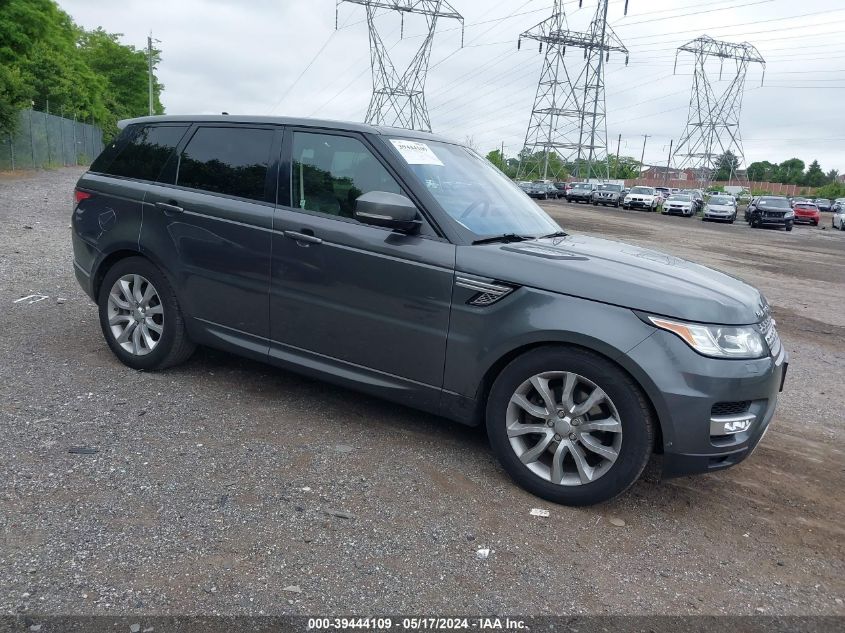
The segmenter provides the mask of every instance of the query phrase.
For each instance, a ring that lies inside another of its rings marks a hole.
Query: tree
[[[831,170],[826,174],[826,178],[829,183],[834,183],[838,182],[839,174],[838,170],[834,169],[832,170]]]
[[[76,25],[67,13],[61,10],[54,0],[0,0],[0,131],[10,131],[17,119],[17,111],[34,103],[36,109],[45,109],[49,106],[50,111],[93,121],[103,127],[106,141],[117,131],[116,124],[117,119],[142,115],[148,113],[147,62],[145,51],[118,43],[119,34],[109,34],[100,28],[87,32]],[[163,113],[159,96],[163,88],[154,78],[154,112]],[[160,60],[160,52],[153,51],[154,67]]]
[[[776,177],[777,177],[778,165],[767,161],[757,161],[750,164],[747,169],[747,176],[750,181],[775,181]]]
[[[791,158],[781,163],[778,167],[775,182],[786,184],[802,184],[803,174],[805,168],[805,164],[802,160],[795,158]]]
[[[739,167],[739,159],[735,154],[729,151],[725,151],[717,160],[715,173],[713,175],[712,180],[719,181],[724,181],[731,180],[735,175]]]
[[[806,173],[803,180],[805,185],[811,187],[820,187],[826,183],[826,177],[817,160],[814,160],[811,164]]]

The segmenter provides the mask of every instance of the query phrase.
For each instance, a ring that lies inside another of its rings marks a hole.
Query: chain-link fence
[[[84,164],[90,163],[103,149],[102,129],[94,125],[30,109],[20,112],[18,124],[14,132],[0,134],[0,171],[19,169],[32,169]]]

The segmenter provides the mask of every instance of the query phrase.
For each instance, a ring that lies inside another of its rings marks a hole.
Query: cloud
[[[845,84],[845,70],[837,60],[845,50],[833,30],[845,20],[845,9],[838,0],[806,0],[799,5],[768,0],[629,0],[629,16],[623,16],[623,0],[610,0],[609,22],[632,53],[627,68],[620,56],[611,56],[606,73],[608,144],[614,152],[618,133],[622,135],[622,153],[639,157],[644,133],[648,135],[646,162],[665,163],[670,138],[677,140],[684,130],[692,82],[692,59],[682,57],[674,75],[675,48],[705,32],[719,39],[753,42],[767,61],[765,87],[759,88],[760,69],[750,68],[740,123],[747,162],[766,159],[780,162],[795,155],[808,163],[817,158],[825,169],[844,169],[839,110]],[[158,74],[166,89],[162,99],[169,114],[221,112],[288,115],[363,120],[371,92],[370,61],[364,9],[359,5],[341,4],[337,15],[342,29],[335,31],[335,0],[125,0],[117,4],[93,0],[60,0],[60,4],[82,26],[124,33],[123,41],[142,48],[151,29],[163,54]],[[544,57],[530,41],[517,50],[517,35],[551,14],[552,0],[513,1],[453,0],[466,22],[464,47],[460,49],[460,32],[454,20],[441,20],[434,43],[426,92],[433,130],[458,139],[470,136],[483,151],[506,144],[506,154],[515,154],[522,145]],[[420,16],[406,16],[404,39],[399,39],[399,17],[385,14],[378,21],[385,42],[398,66],[409,60],[425,27]],[[584,0],[582,10],[571,0],[565,3],[570,29],[586,30],[598,0]],[[568,56],[576,67],[578,54],[574,49]]]

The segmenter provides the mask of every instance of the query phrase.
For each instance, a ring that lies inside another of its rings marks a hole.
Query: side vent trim
[[[488,306],[500,300],[512,292],[515,288],[508,285],[486,282],[471,278],[458,276],[455,282],[458,287],[469,289],[477,293],[467,301],[467,304],[478,306]]]

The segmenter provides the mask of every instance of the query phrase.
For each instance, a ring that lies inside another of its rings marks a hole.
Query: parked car
[[[585,235],[569,235],[498,170],[467,147],[424,132],[295,118],[226,116],[157,116],[130,120],[76,184],[72,217],[73,269],[82,288],[98,306],[103,337],[119,361],[136,370],[159,370],[187,360],[197,344],[218,348],[473,425],[485,424],[493,451],[512,478],[533,493],[554,502],[581,506],[604,501],[626,490],[640,476],[653,451],[659,451],[665,476],[710,472],[739,463],[753,451],[771,421],[789,362],[765,298],[757,289],[729,275],[667,255]],[[338,430],[330,414],[325,419],[327,438]],[[181,374],[171,374],[166,381],[178,393]],[[120,381],[133,381],[133,373],[112,370]]]
[[[633,186],[630,191],[623,199],[622,208],[627,210],[632,208],[645,209],[653,211],[657,210],[659,203],[659,197],[653,187],[645,186]]]
[[[795,207],[795,204],[804,203],[811,203],[814,201],[810,199],[803,197],[793,197],[790,202],[791,202],[791,206]]]
[[[841,204],[834,212],[832,219],[832,227],[845,231],[845,204]]]
[[[523,190],[532,198],[545,200],[549,198],[549,192],[547,184],[542,182],[532,182]]]
[[[605,206],[611,205],[616,207],[620,206],[622,194],[622,186],[618,184],[607,183],[597,185],[592,194],[592,202],[594,206],[601,204]]]
[[[792,231],[795,215],[794,211],[790,207],[788,200],[784,197],[778,196],[762,196],[752,199],[745,211],[745,219],[753,229],[765,226],[783,227],[788,231]]]
[[[794,221],[796,224],[801,223],[811,224],[817,227],[821,219],[818,206],[813,203],[799,203],[794,205],[793,209],[794,213]]]
[[[732,223],[736,220],[737,214],[737,206],[736,201],[731,195],[723,194],[715,194],[710,197],[703,210],[702,221],[715,220]]]
[[[571,184],[566,182],[553,182],[554,185],[558,191],[558,198],[566,198],[566,192],[571,188]]]
[[[694,213],[697,213],[703,210],[705,204],[703,191],[699,189],[693,189],[688,191],[692,197],[693,204],[694,208]]]
[[[567,202],[582,202],[587,203],[591,202],[593,192],[595,188],[595,185],[591,183],[574,183],[571,189],[567,192],[566,197]]]
[[[840,209],[845,208],[845,198],[838,198],[833,202],[832,207],[832,211],[835,212],[839,211]]]
[[[831,201],[827,199],[822,198],[818,198],[814,200],[815,205],[818,207],[819,211],[827,212],[831,211],[832,205]]]
[[[671,194],[663,204],[661,213],[665,215],[671,214],[674,215],[681,215],[687,217],[693,217],[695,205],[692,195],[683,193]]]
[[[666,187],[655,187],[655,191],[660,194],[660,197],[664,200],[665,200],[670,196],[671,192],[670,188]]]

